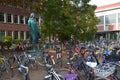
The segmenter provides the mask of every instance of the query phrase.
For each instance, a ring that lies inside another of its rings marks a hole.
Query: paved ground
[[[30,76],[31,80],[43,80],[44,77],[47,73],[44,67],[40,67],[39,69],[30,69]],[[7,75],[8,74],[4,75],[4,79],[1,80],[24,80],[23,76],[20,75],[16,72],[13,78],[11,78]],[[65,73],[68,73],[66,71],[62,71],[60,74],[64,76]],[[66,62],[66,58],[64,58],[63,62],[65,63]],[[56,52],[54,51],[49,51],[53,54]],[[65,55],[65,52],[62,53]],[[118,72],[120,72],[119,70]],[[120,71],[120,68],[119,69]],[[58,72],[59,72],[59,71],[58,70]]]
[[[41,66],[41,67],[38,68],[40,69],[37,69],[33,68],[35,69],[31,68],[30,71],[30,76],[31,80],[43,80],[44,76],[47,75],[47,70],[46,72],[45,67]],[[24,80],[23,76],[21,76],[16,70],[14,75],[15,76],[11,78],[10,76],[6,74],[5,76],[4,74],[4,78],[1,80]],[[61,71],[59,72],[61,75],[65,76],[63,75],[68,72],[65,71]],[[51,52],[50,50],[51,54],[53,54],[54,56],[55,53],[56,52],[52,50]],[[64,51],[63,53],[65,53]],[[7,53],[6,52],[6,54],[7,54]],[[64,62],[65,62],[65,61],[64,60]],[[62,73],[60,73],[60,72],[61,72]]]
[[[42,80],[47,73],[45,70],[41,69],[37,70],[30,71],[30,79],[33,80]],[[8,80],[24,80],[24,78],[20,75],[18,75],[14,77]]]

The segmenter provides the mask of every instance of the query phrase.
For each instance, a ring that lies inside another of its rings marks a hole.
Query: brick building
[[[14,7],[6,6],[0,6],[0,39],[4,36],[12,36],[12,39],[20,39],[18,40],[22,39],[25,40],[29,38],[29,31],[27,27],[27,23],[30,13],[29,11],[26,11],[22,9]],[[40,23],[40,19],[38,16],[38,20]]]

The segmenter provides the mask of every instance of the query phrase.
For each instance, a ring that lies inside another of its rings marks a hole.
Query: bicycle
[[[43,80],[55,80],[53,79],[58,80],[63,80],[65,79],[61,76],[63,75],[58,74],[52,66],[53,65],[46,64],[45,66],[48,73],[49,74],[45,76]]]
[[[6,73],[9,74],[9,66],[8,61],[4,56],[0,55],[0,78],[1,78],[4,72],[8,72]]]
[[[17,57],[15,54],[9,57],[8,58],[9,71],[10,69],[9,73],[10,71],[10,76],[13,77],[14,77],[14,70],[17,68],[18,64],[17,60],[18,62]]]
[[[17,60],[18,66],[16,67],[18,71],[21,75],[23,75],[25,80],[30,80],[29,71],[29,67],[28,67],[23,63],[21,58],[19,57],[21,56],[18,56],[14,55],[16,60]]]
[[[23,64],[28,66],[32,68],[36,67],[34,68],[38,69],[39,66],[42,65],[42,58],[43,60],[42,56],[43,52],[42,54],[40,50],[40,54],[39,52],[30,54],[31,53],[25,52],[23,52],[23,54],[19,56],[22,63]]]
[[[68,69],[69,69],[69,73],[67,74],[72,74],[77,75],[76,78],[76,79],[81,80],[86,80],[85,73],[87,72],[86,69],[85,65],[83,61],[82,56],[81,58],[79,54],[74,54],[71,58],[67,58],[69,59],[67,64],[68,64],[67,70]]]
[[[87,61],[86,60],[86,64],[88,67],[89,68],[87,73],[89,74],[87,75],[91,77],[88,77],[88,80],[102,80],[100,79],[105,80],[119,80],[119,79],[116,75],[116,70],[115,72],[116,68],[116,64],[115,66],[113,63],[109,62],[107,62],[99,64],[97,62]],[[95,56],[96,55],[92,56],[95,57]],[[97,59],[96,57],[95,59]],[[94,55],[94,52],[93,53]],[[94,66],[93,67],[93,65],[94,65]],[[92,74],[91,75],[91,73],[92,73]]]

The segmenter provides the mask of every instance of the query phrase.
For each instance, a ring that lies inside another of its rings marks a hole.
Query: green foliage
[[[7,41],[5,42],[4,43],[4,47],[7,47],[9,49],[12,45],[11,41]]]
[[[12,36],[5,36],[2,38],[2,42],[1,40],[0,45],[4,47],[4,48],[7,47],[8,49],[13,45],[11,44],[16,44],[20,42],[23,42],[25,40],[20,40],[16,39],[12,40]]]
[[[43,22],[40,27],[42,36],[44,38],[49,36],[57,37],[55,36],[59,37],[59,39],[63,40],[70,39],[71,37],[71,35],[73,35],[75,39],[79,39],[84,40],[92,39],[94,36],[94,34],[97,30],[96,24],[97,25],[99,21],[97,17],[96,17],[94,12],[97,7],[98,6],[94,5],[87,4],[91,1],[89,0],[31,0],[30,2],[27,0],[16,0],[18,1],[14,0],[16,1],[15,3],[20,6],[25,9],[31,9],[32,7],[32,11],[36,13],[40,14],[43,20]],[[10,4],[9,3],[13,5],[14,3],[12,2],[8,2],[10,3],[5,2],[6,4]],[[27,6],[27,8],[24,7]],[[11,0],[7,0],[9,1]],[[26,3],[27,2],[29,3]]]
[[[5,42],[12,41],[12,36],[5,36],[1,39],[4,39],[1,41]]]
[[[10,36],[4,36],[3,39],[3,46],[8,48],[9,49],[12,45],[12,37]]]
[[[20,40],[16,39],[15,39],[11,41],[13,42],[11,43],[16,44],[20,42]]]
[[[71,35],[73,35],[75,39],[87,40],[91,40],[94,36],[94,34],[97,30],[96,24],[99,22],[98,18],[96,17],[94,12],[97,6],[88,4],[90,0],[45,0],[41,0],[41,4],[34,2],[34,11],[40,13],[44,21],[43,20],[43,25],[41,29],[42,29],[42,34],[45,36],[52,36],[56,34],[58,35],[59,39],[70,39]],[[39,5],[40,7],[37,6]]]
[[[24,9],[29,9],[29,11],[32,7],[32,4],[34,0],[4,0],[0,0],[0,5],[3,5],[1,6],[5,5],[9,6],[18,7]],[[38,0],[35,0],[36,1]]]

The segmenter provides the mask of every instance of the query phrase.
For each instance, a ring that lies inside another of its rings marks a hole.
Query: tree
[[[47,34],[52,35],[58,34],[59,39],[61,39],[70,38],[72,34],[75,37],[73,38],[85,40],[92,39],[94,35],[94,34],[97,30],[96,24],[99,22],[98,18],[96,17],[94,12],[97,6],[88,4],[90,0],[40,0],[40,4],[39,2],[34,2],[35,6],[34,5],[34,10],[39,13],[40,13],[44,21],[43,23],[44,27],[43,34],[45,30],[46,35]],[[37,6],[39,5],[40,7]],[[88,35],[89,33],[89,37]]]
[[[43,22],[41,26],[42,36],[46,37],[49,36],[49,37],[51,36],[56,37],[56,36],[60,39],[64,41],[65,40],[69,40],[71,37],[72,34],[75,39],[88,40],[89,40],[93,38],[94,34],[97,30],[96,24],[97,25],[99,21],[97,17],[96,17],[94,12],[97,6],[95,5],[93,5],[87,4],[91,1],[89,0],[21,0],[15,0],[18,6],[22,6],[22,8],[31,9],[33,10],[31,11],[38,13],[36,14],[40,14],[43,20]],[[8,0],[6,1],[10,1],[12,0]],[[8,4],[10,3],[4,2]],[[4,1],[2,0],[0,0],[0,1]],[[29,3],[26,3],[27,2]]]
[[[17,7],[27,10],[31,10],[32,8],[32,6],[33,0],[0,0],[0,5],[3,5],[1,6],[5,5],[10,6]]]

